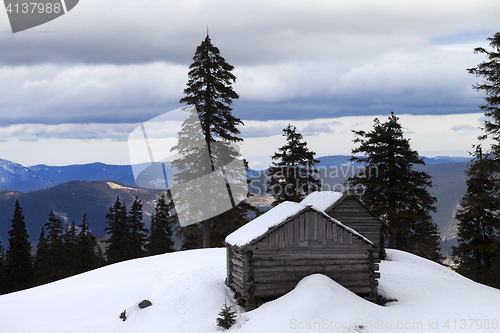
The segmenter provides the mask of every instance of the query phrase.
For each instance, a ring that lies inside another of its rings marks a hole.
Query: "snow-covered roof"
[[[238,229],[226,237],[225,242],[234,246],[241,246],[249,244],[250,242],[267,232],[271,228],[285,221],[289,218],[296,215],[307,208],[307,206],[299,203],[286,201],[273,208],[262,215],[256,218]]]
[[[342,192],[332,191],[321,191],[317,192],[314,192],[310,194],[299,203],[306,205],[311,205],[314,209],[322,211],[326,211],[330,207],[336,203],[341,197],[342,199],[343,194]]]
[[[371,241],[353,229],[344,225],[339,221],[331,217],[322,210],[306,204],[286,201],[275,207],[241,227],[226,237],[225,242],[230,245],[235,246],[244,246],[249,244],[261,236],[268,232],[268,230],[282,223],[304,211],[311,208],[332,222],[368,243],[374,245]]]

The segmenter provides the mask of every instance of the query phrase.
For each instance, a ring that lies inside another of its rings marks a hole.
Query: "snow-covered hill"
[[[233,303],[232,293],[224,284],[225,272],[225,249],[206,249],[179,252],[123,262],[46,285],[0,297],[0,331],[12,333],[36,332],[41,333],[58,332],[71,333],[126,332],[141,333],[217,332],[216,319],[224,302]],[[442,332],[500,332],[500,291],[471,281],[440,265],[401,251],[388,250],[388,259],[380,264],[381,276],[379,290],[386,297],[398,300],[381,306],[365,301],[325,276],[317,274],[304,278],[293,291],[248,313],[239,308],[238,322],[229,330],[242,333],[271,332]],[[144,299],[150,300],[153,305],[143,310],[136,305]],[[126,309],[127,321],[119,320],[119,314]]]

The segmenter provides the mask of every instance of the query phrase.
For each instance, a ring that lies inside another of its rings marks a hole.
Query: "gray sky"
[[[139,124],[180,106],[178,102],[186,85],[188,68],[196,48],[205,37],[207,25],[213,43],[229,63],[235,66],[236,82],[234,88],[241,97],[235,102],[234,114],[245,121],[243,154],[250,160],[266,165],[271,154],[282,144],[281,131],[288,123],[295,124],[318,155],[349,154],[353,146],[351,129],[370,129],[375,115],[383,119],[392,111],[399,115],[414,148],[424,155],[466,155],[478,134],[482,122],[479,110],[483,95],[470,87],[479,80],[465,71],[485,59],[472,53],[475,47],[488,45],[486,39],[500,29],[500,2],[496,0],[458,1],[345,0],[337,1],[260,1],[82,0],[72,11],[53,21],[29,30],[12,34],[5,10],[0,15],[0,157],[27,165],[39,164],[60,165],[98,161],[116,164],[128,164],[127,136]]]

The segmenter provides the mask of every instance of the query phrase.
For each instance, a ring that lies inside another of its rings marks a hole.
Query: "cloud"
[[[93,124],[140,123],[179,107],[178,100],[182,97],[194,51],[204,37],[208,24],[212,40],[229,63],[235,65],[236,82],[234,86],[241,98],[234,102],[234,115],[247,120],[296,120],[395,113],[430,114],[468,113],[477,111],[478,94],[470,88],[476,79],[464,71],[483,60],[472,49],[449,44],[466,42],[470,44],[485,45],[497,23],[496,13],[500,8],[500,3],[492,0],[457,4],[449,0],[438,3],[427,1],[403,3],[395,0],[367,1],[338,1],[318,0],[313,3],[257,0],[245,3],[223,0],[207,3],[196,1],[149,1],[144,3],[130,0],[86,0],[65,16],[29,31],[11,35],[7,20],[0,21],[2,55],[0,59],[0,125],[29,124]],[[245,129],[246,136],[260,136],[278,129]]]
[[[458,125],[451,127],[451,130],[455,132],[462,131],[476,131],[477,129],[477,128],[469,124],[462,124]]]
[[[321,133],[331,133],[335,132],[331,129],[330,125],[339,125],[340,123],[341,122],[334,121],[332,122],[326,123],[322,123],[312,122],[310,123],[299,132],[304,136],[315,136],[320,134]]]
[[[279,123],[275,123],[267,124],[263,123],[259,125],[249,126],[244,126],[240,127],[241,135],[242,138],[255,138],[268,137],[278,135],[282,135],[282,131],[287,125]]]
[[[90,140],[94,139],[101,140],[126,141],[131,131],[140,124],[61,124],[55,125],[33,124],[12,125],[7,127],[0,128],[0,140],[6,142],[16,137],[20,141],[37,141],[41,139],[67,139]]]

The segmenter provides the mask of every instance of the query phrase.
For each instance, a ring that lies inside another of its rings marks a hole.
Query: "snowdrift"
[[[36,332],[40,333],[59,332],[83,333],[114,332],[174,332],[221,332],[216,326],[216,319],[223,303],[233,304],[232,292],[224,285],[225,273],[225,249],[205,249],[179,252],[123,262],[42,286],[0,297],[0,331],[14,333]],[[245,333],[266,332],[460,332],[489,332],[500,331],[500,290],[475,283],[440,265],[401,251],[387,249],[388,259],[380,263],[379,293],[389,299],[398,299],[381,306],[365,301],[326,276],[316,274],[304,278],[293,291],[248,313],[235,306],[239,313],[237,322],[229,331]],[[153,305],[142,310],[136,305],[144,299],[150,300]],[[126,309],[127,321],[122,321],[118,316]]]

